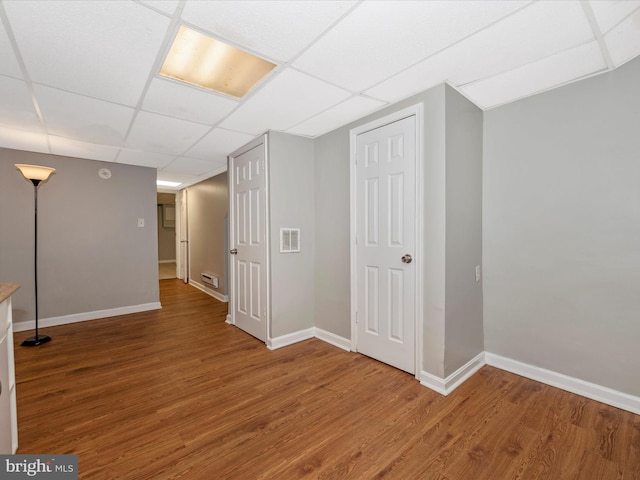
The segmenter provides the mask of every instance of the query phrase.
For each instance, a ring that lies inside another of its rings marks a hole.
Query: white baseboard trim
[[[631,412],[640,415],[640,397],[635,396],[621,392],[599,385],[552,371],[487,352],[484,357],[487,364],[528,378],[555,387]]]
[[[99,319],[128,314],[160,309],[162,308],[160,302],[149,303],[125,307],[121,307],[105,310],[101,310],[56,317],[52,317],[39,320],[39,328],[49,327]],[[13,326],[15,332],[27,331],[35,329],[35,319],[30,321],[14,323]]]
[[[311,328],[274,338],[268,339],[266,343],[268,348],[273,350],[287,346],[302,341],[312,338],[316,338],[346,351],[350,351],[351,342],[349,340],[327,331],[312,326]],[[228,318],[228,323],[230,323],[230,318]]]
[[[311,328],[295,332],[281,336],[267,339],[266,345],[270,350],[274,350],[280,348],[312,338],[314,338],[315,334],[315,330],[313,327]]]
[[[189,278],[189,284],[200,290],[205,293],[222,302],[227,303],[230,301],[228,295],[224,295],[212,289],[208,288],[204,285]]]
[[[225,323],[229,324],[230,325],[234,325],[234,324],[232,320],[231,314],[227,314],[225,321]]]
[[[485,363],[485,353],[481,352],[476,356],[444,379],[424,371],[421,371],[419,380],[422,385],[435,391],[445,396],[449,394],[461,384],[479,370]]]
[[[350,340],[327,331],[316,327],[314,336],[320,340],[342,349],[346,351],[351,351],[351,342]]]

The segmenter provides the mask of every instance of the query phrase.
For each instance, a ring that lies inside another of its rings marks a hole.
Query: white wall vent
[[[296,228],[280,228],[280,253],[293,253],[300,252],[300,229]]]

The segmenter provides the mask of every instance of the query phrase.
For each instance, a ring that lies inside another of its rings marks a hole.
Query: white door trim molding
[[[424,157],[423,140],[424,134],[423,119],[424,103],[419,103],[356,127],[350,130],[350,256],[351,298],[351,350],[356,352],[357,344],[356,313],[357,309],[357,283],[356,212],[357,208],[356,199],[356,140],[358,135],[414,115],[416,132],[415,139],[415,160],[416,164],[415,187],[416,194],[415,199],[416,227],[415,250],[415,319],[415,378],[419,380],[422,369],[423,357],[423,305],[424,237],[423,233],[424,227],[424,194],[423,190],[424,184],[423,171]]]

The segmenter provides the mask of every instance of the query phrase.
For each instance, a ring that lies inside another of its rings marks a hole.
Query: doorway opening
[[[176,255],[176,195],[172,193],[157,192],[157,205],[158,245],[158,264],[159,280],[169,279],[173,279],[177,277]]]

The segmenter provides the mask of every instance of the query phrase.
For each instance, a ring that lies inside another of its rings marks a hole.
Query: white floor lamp
[[[51,337],[46,335],[39,335],[38,330],[38,292],[37,275],[38,271],[37,256],[38,247],[37,238],[37,207],[38,203],[37,196],[38,189],[41,184],[49,179],[50,175],[55,172],[55,168],[23,164],[14,165],[19,169],[23,176],[33,184],[34,188],[34,275],[35,297],[35,335],[24,340],[21,345],[24,346],[37,346],[47,342],[51,341]]]

